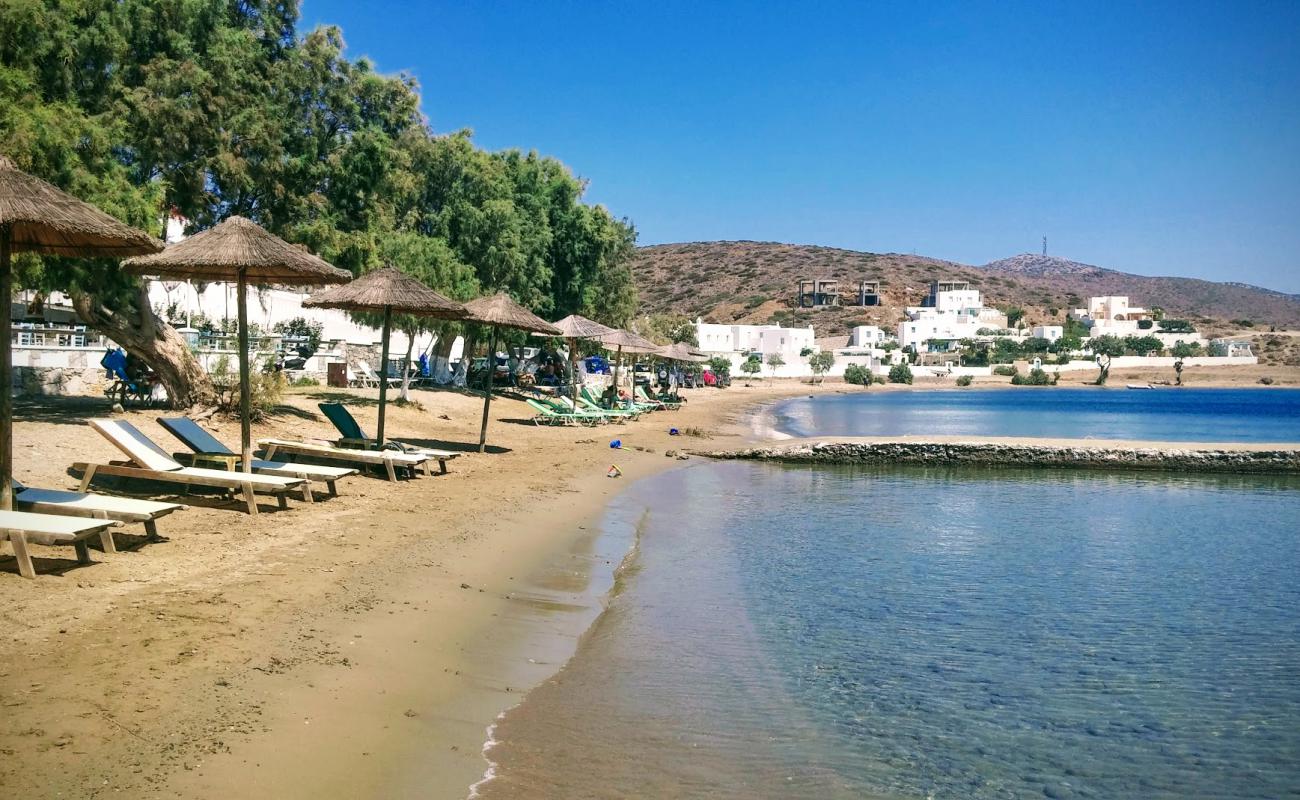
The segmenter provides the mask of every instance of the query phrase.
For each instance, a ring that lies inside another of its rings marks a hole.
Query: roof
[[[467,314],[465,306],[440,294],[414,278],[392,267],[384,267],[364,274],[351,282],[318,293],[303,302],[303,307],[331,308],[355,311],[383,312],[388,308],[397,313],[456,319],[464,318]]]
[[[561,336],[561,330],[547,322],[520,305],[503,292],[490,297],[479,298],[465,304],[468,321],[491,325],[518,329],[550,336]]]

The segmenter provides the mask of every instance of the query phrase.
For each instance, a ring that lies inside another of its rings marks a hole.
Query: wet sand
[[[521,401],[494,401],[489,453],[467,452],[449,463],[450,473],[392,484],[369,476],[343,481],[340,497],[278,511],[266,501],[256,517],[200,496],[182,500],[192,507],[159,521],[167,543],[145,544],[140,526],[122,526],[116,555],[92,551],[93,565],[78,566],[69,548],[32,547],[39,578],[22,580],[6,544],[0,559],[0,708],[0,795],[15,797],[463,797],[487,766],[480,751],[491,720],[561,666],[600,607],[600,596],[620,553],[605,552],[592,523],[612,495],[639,478],[685,463],[664,457],[665,450],[741,440],[740,411],[755,401],[844,388],[781,384],[693,392],[682,411],[652,413],[635,422],[591,428],[541,428],[518,423],[532,415]],[[118,459],[116,451],[83,422],[107,412],[103,400],[17,401],[14,474],[27,485],[74,489],[73,461]],[[388,429],[405,439],[468,452],[476,441],[481,398],[457,392],[415,392],[423,407],[389,408]],[[287,397],[283,412],[253,429],[256,436],[329,437],[332,431],[314,404],[342,393],[366,428],[374,428],[374,392],[310,390]],[[124,416],[166,448],[181,450],[155,422],[158,411],[131,411]],[[238,424],[222,420],[214,432],[229,444],[237,443]],[[670,425],[706,434],[669,437]],[[611,463],[624,471],[620,480],[605,477]],[[610,451],[611,438],[621,438],[626,449]]]

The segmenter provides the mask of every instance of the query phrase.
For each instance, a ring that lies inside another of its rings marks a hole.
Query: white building
[[[962,339],[975,338],[981,328],[1007,328],[1007,318],[1004,313],[984,306],[980,292],[963,282],[934,281],[925,305],[905,308],[907,319],[898,326],[898,341],[903,348],[911,346],[918,351],[943,351],[951,349]]]
[[[762,353],[764,357],[771,354],[780,354],[789,363],[792,357],[799,358],[803,349],[815,349],[815,337],[813,328],[783,328],[779,324],[767,325],[732,325],[705,323],[698,319],[695,324],[698,344],[698,349],[702,352],[720,355]]]
[[[1131,305],[1127,296],[1090,297],[1087,309],[1074,309],[1070,314],[1089,327],[1088,338],[1109,335],[1122,338],[1128,336],[1152,336],[1160,340],[1165,347],[1169,348],[1180,342],[1191,344],[1204,344],[1204,339],[1197,332],[1165,332],[1160,330],[1160,323],[1154,320],[1152,314],[1148,309]]]
[[[1064,336],[1064,326],[1042,325],[1039,326],[1033,326],[1031,334],[1033,337],[1046,339],[1051,342],[1055,342]]]
[[[851,331],[849,341],[850,347],[876,347],[882,344],[890,337],[884,329],[877,326],[863,326],[855,326]]]

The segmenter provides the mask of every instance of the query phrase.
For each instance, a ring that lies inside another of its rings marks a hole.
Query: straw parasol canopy
[[[463,319],[468,315],[464,306],[443,296],[419,281],[390,266],[369,272],[348,283],[316,294],[303,302],[303,306],[379,313],[383,313],[381,366],[380,371],[377,446],[383,447],[385,442],[384,432],[391,319],[393,312],[444,319]]]
[[[486,435],[495,369],[495,350],[498,327],[506,327],[551,336],[561,335],[560,329],[545,321],[517,303],[506,294],[500,293],[491,297],[479,298],[466,303],[467,321],[492,326],[489,349],[486,390],[480,435],[479,452],[484,452],[486,447]]]
[[[621,357],[624,350],[633,353],[657,353],[661,347],[651,341],[632,332],[616,328],[613,332],[599,338],[606,349],[616,349],[616,357],[614,384],[616,388],[619,384],[621,369]]]
[[[573,402],[576,408],[578,402],[577,359],[577,352],[576,341],[580,339],[595,339],[612,333],[616,330],[577,314],[572,314],[553,324],[562,332],[562,337],[569,341],[570,367],[570,387]]]
[[[248,354],[247,291],[248,283],[298,286],[346,283],[351,279],[351,273],[334,267],[303,249],[285,242],[248,219],[232,216],[213,227],[168,247],[161,253],[129,259],[123,264],[127,271],[137,274],[215,281],[236,281],[238,288],[238,326],[241,402],[242,467],[245,472],[251,472],[250,390]]]
[[[614,333],[616,329],[611,328],[582,316],[574,314],[566,317],[553,324],[561,331],[560,336],[567,339],[594,339]]]
[[[665,359],[686,362],[699,363],[704,362],[709,360],[708,356],[692,351],[686,343],[681,342],[666,346],[660,349],[659,355]]]
[[[0,510],[12,508],[12,372],[11,339],[12,253],[24,251],[74,257],[118,257],[158,252],[162,247],[162,242],[144,232],[126,225],[95,207],[64,192],[44,181],[23,172],[6,156],[0,154]]]

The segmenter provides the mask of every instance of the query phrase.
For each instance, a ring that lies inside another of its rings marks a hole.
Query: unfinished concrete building
[[[798,305],[803,308],[814,308],[839,306],[840,300],[838,281],[834,279],[803,279],[799,280]]]

